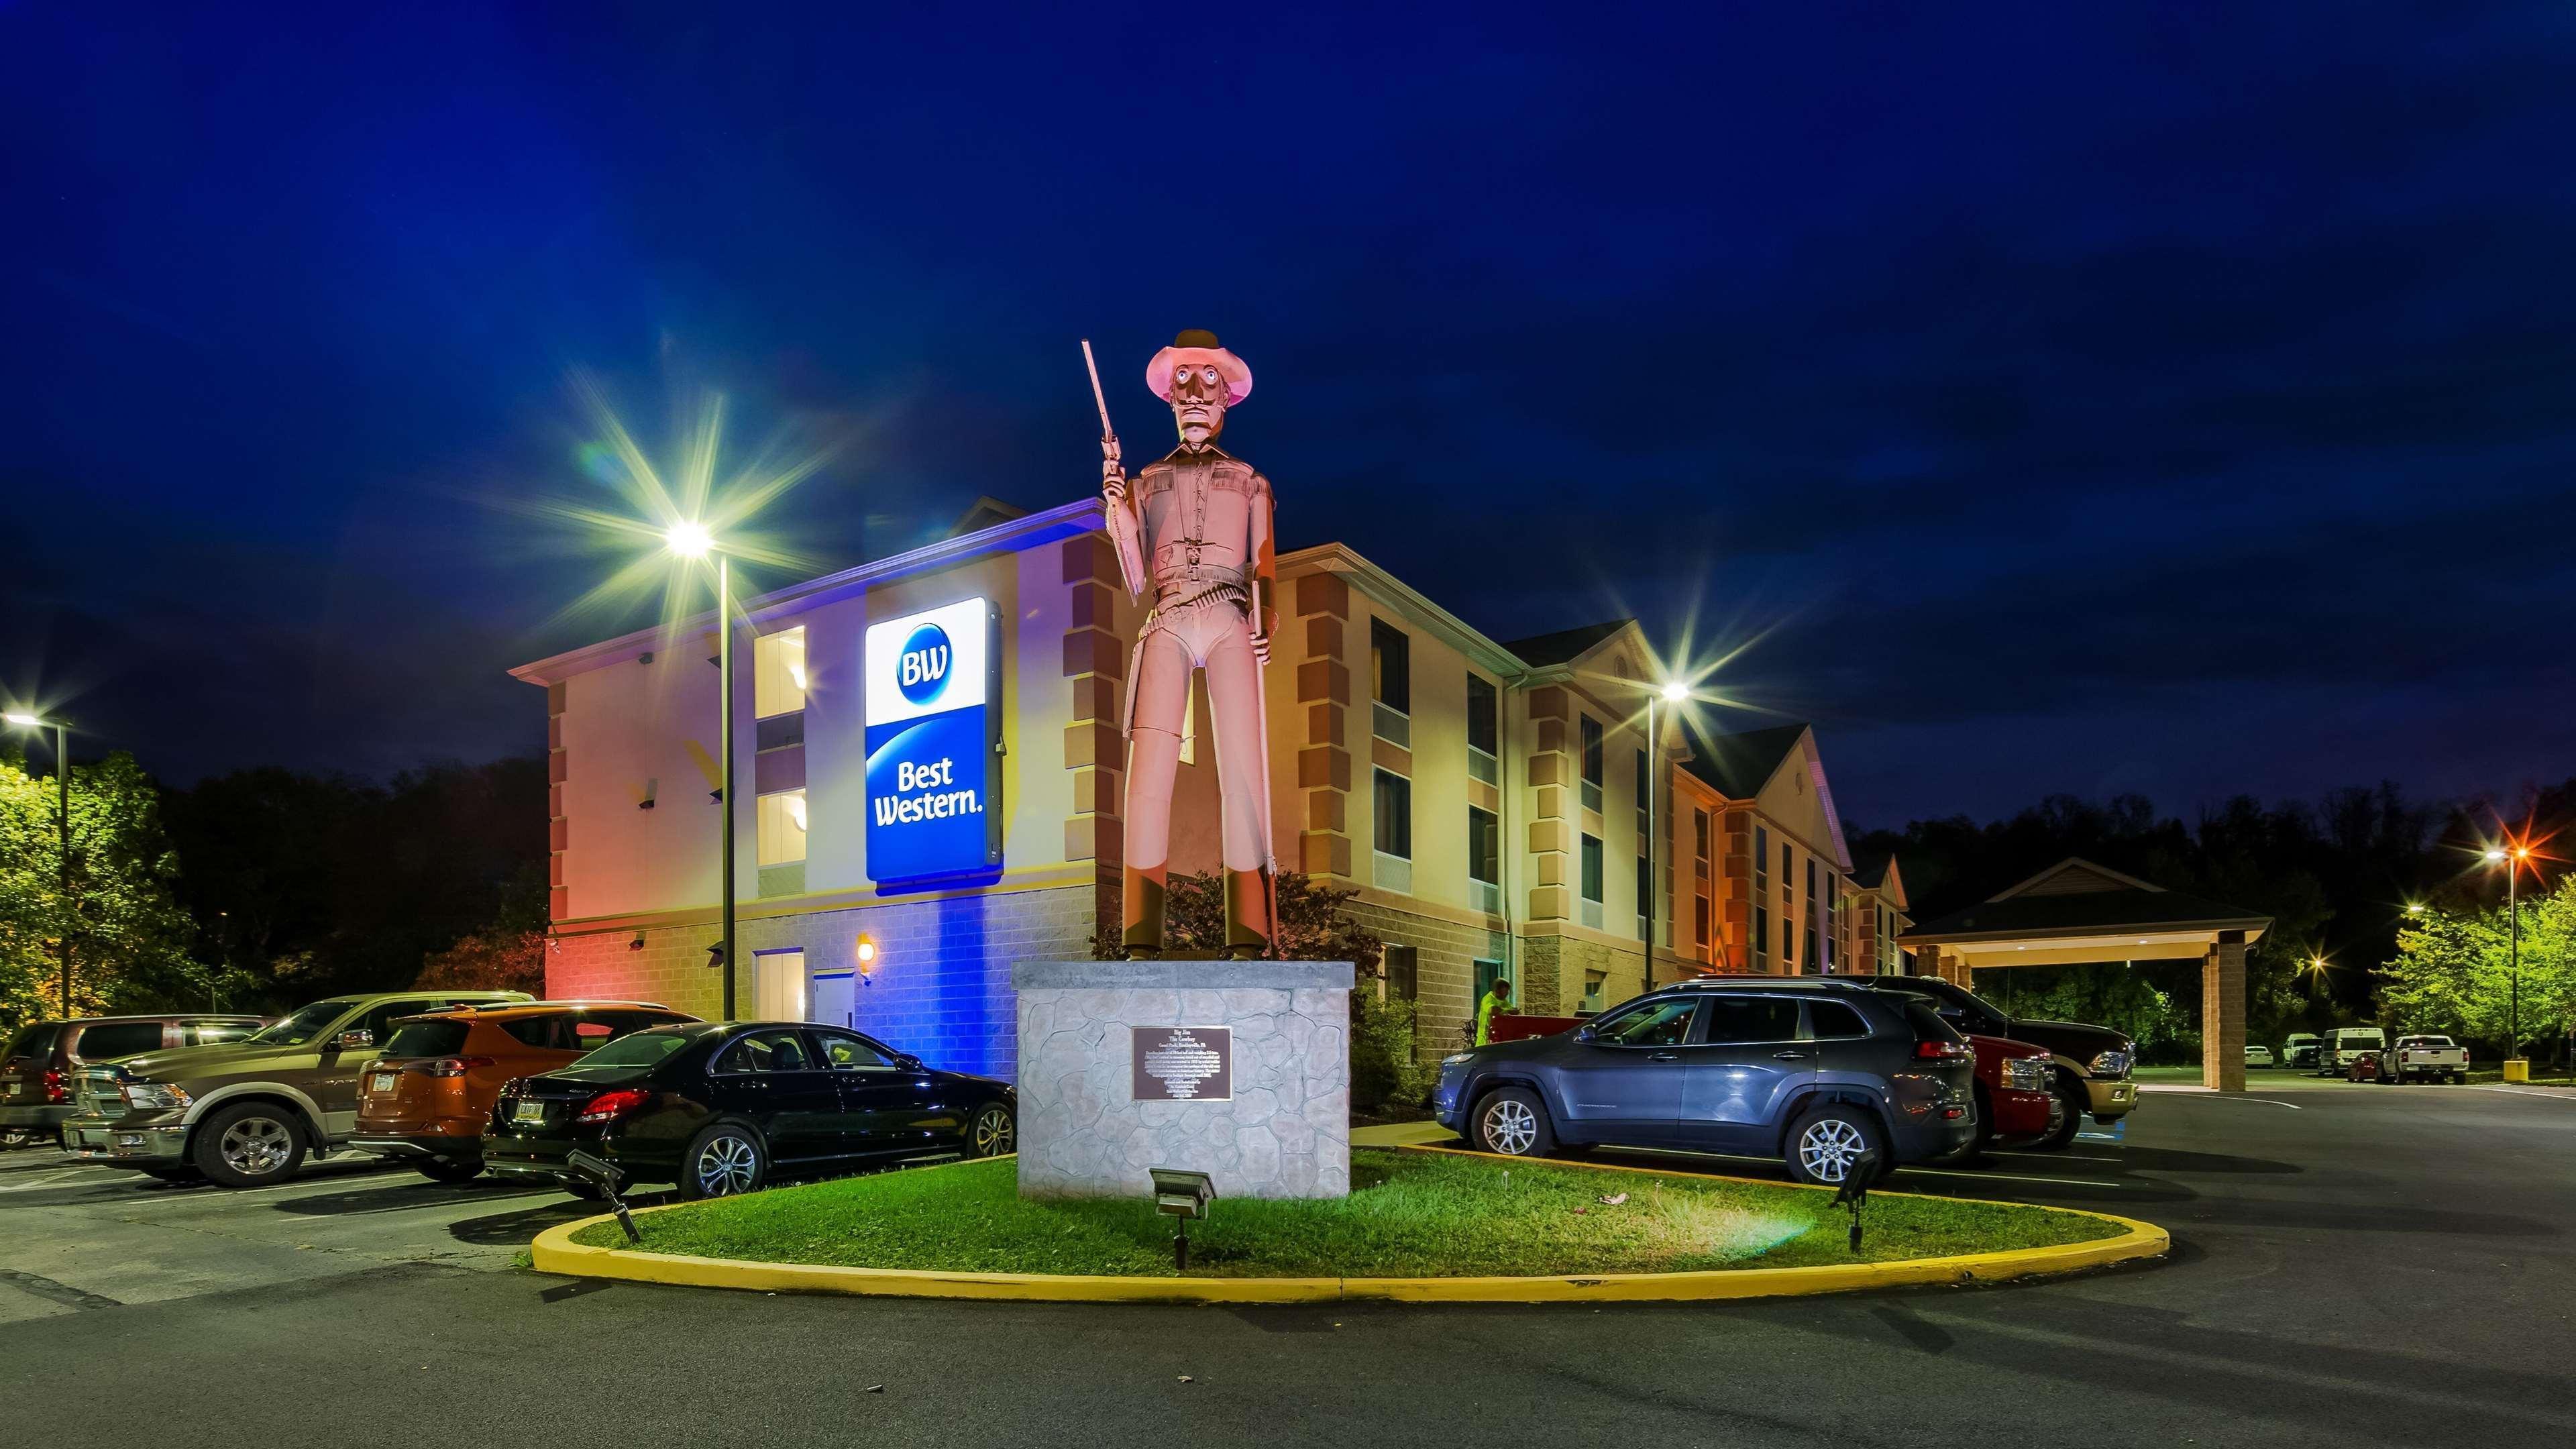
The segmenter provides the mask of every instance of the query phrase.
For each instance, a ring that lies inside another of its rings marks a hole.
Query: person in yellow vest
[[[1479,1003],[1476,1016],[1474,1044],[1478,1046],[1490,1044],[1492,1020],[1497,1013],[1509,1011],[1512,988],[1508,979],[1497,978]]]

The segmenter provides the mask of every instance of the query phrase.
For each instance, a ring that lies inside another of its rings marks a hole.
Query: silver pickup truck
[[[2401,1035],[2378,1054],[2378,1068],[2373,1080],[2389,1084],[2416,1080],[2464,1082],[2468,1063],[2466,1050],[2444,1035]]]

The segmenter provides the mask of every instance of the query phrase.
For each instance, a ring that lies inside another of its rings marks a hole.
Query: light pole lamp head
[[[1690,691],[1688,686],[1678,681],[1665,683],[1659,691],[1663,700],[1669,703],[1680,703],[1689,697]]]
[[[12,726],[31,729],[43,727],[46,722],[34,714],[20,711],[10,711],[0,714],[0,720]]]
[[[2484,853],[2484,858],[2490,863],[2501,863],[2508,858],[2506,850],[2499,846],[2488,848]]]
[[[701,523],[694,520],[684,520],[672,525],[664,534],[666,546],[671,552],[684,558],[697,559],[706,557],[714,548],[714,540],[708,529]]]

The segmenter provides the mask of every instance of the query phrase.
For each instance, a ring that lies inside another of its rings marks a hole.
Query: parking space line
[[[1967,1178],[1981,1180],[2020,1182],[2053,1185],[2075,1185],[2116,1188],[2130,1185],[2111,1181],[2056,1177],[1983,1173],[1954,1170],[1904,1166],[1897,1169],[1897,1173]]]
[[[2499,1085],[2475,1085],[2470,1089],[2565,1102],[2576,1102],[2576,1095],[2561,1092]]]
[[[2053,1161],[2079,1161],[2105,1163],[2116,1165],[2122,1163],[2122,1158],[2053,1152],[2010,1150],[2002,1149],[1987,1149],[1988,1155],[2022,1157]]]

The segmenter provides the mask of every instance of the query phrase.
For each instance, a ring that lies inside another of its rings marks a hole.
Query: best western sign
[[[998,617],[987,600],[976,598],[869,626],[865,636],[867,840],[869,875],[881,886],[928,886],[996,875],[1002,862]]]

